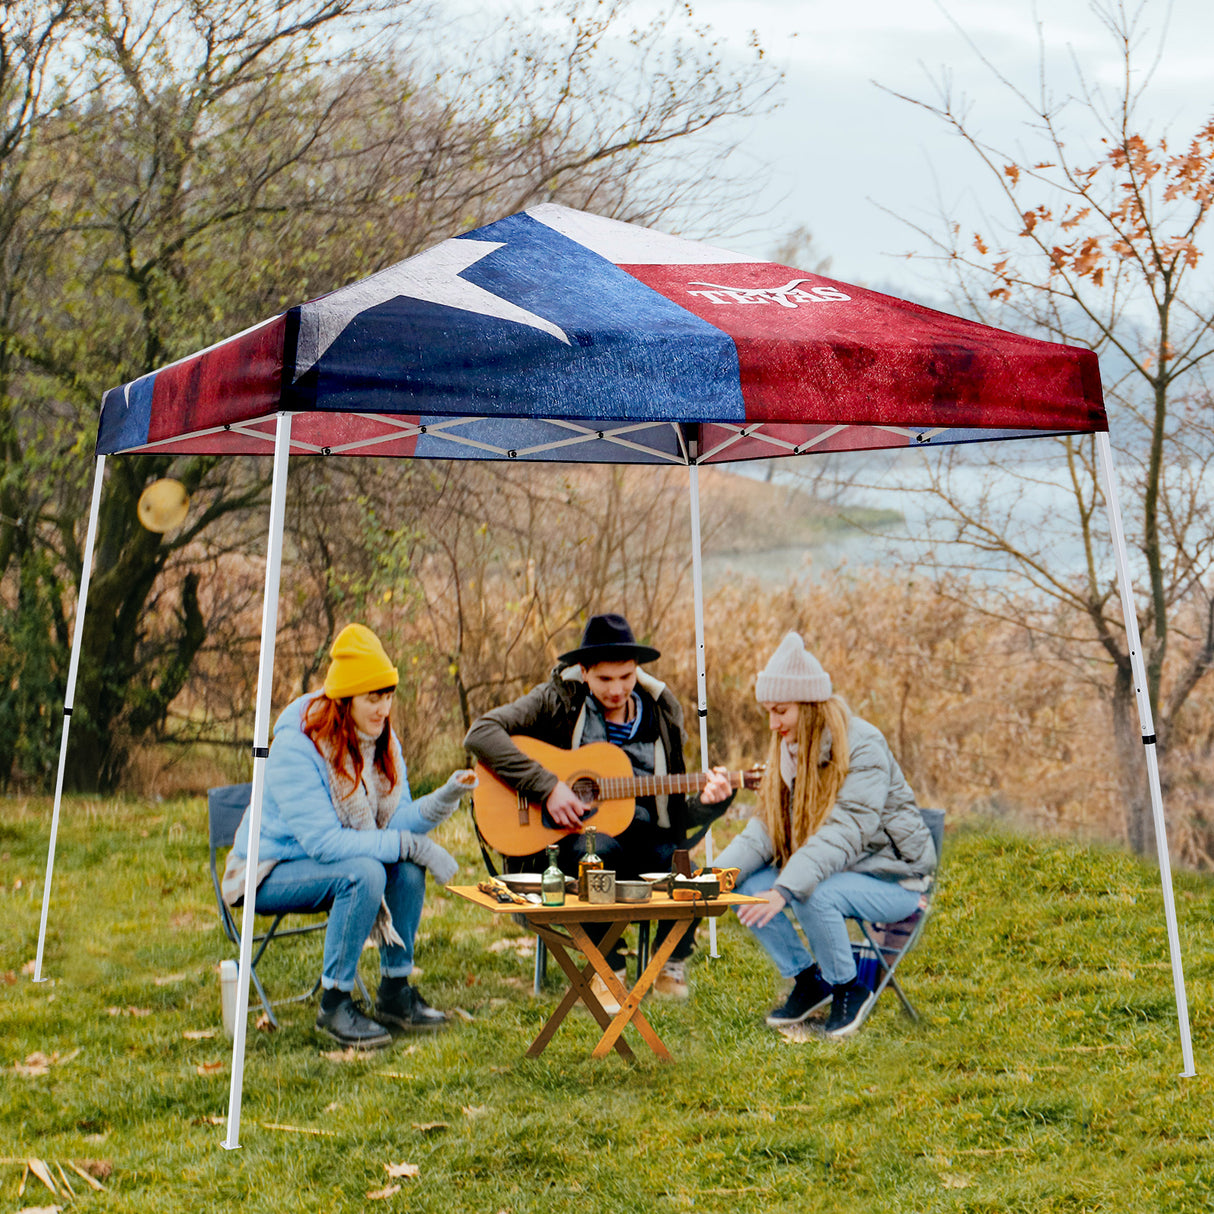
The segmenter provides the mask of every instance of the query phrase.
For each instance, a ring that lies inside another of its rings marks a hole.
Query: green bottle
[[[542,875],[541,888],[542,904],[546,906],[560,906],[565,904],[565,875],[557,863],[558,847],[554,844],[547,846],[548,866]]]

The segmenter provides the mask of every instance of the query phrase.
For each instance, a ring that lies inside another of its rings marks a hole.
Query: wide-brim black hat
[[[590,666],[600,662],[634,660],[640,663],[652,661],[660,657],[660,651],[637,643],[631,628],[627,621],[621,614],[611,613],[592,617],[587,624],[579,647],[559,656],[562,663]]]

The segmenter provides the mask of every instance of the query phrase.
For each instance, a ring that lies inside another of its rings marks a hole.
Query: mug
[[[733,892],[741,871],[735,867],[726,868],[706,867],[698,870],[697,875],[714,876],[718,879],[721,892]]]
[[[615,902],[615,895],[616,875],[614,871],[598,869],[586,872],[588,902],[592,904],[609,904]]]

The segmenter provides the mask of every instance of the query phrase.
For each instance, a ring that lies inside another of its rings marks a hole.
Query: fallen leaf
[[[326,1106],[323,1111],[325,1113],[330,1113],[336,1111],[340,1106],[339,1102],[333,1101]]]
[[[307,1127],[300,1127],[288,1124],[278,1123],[264,1123],[259,1123],[264,1129],[321,1136],[336,1136],[336,1131]]]
[[[30,1170],[55,1196],[59,1195],[58,1189],[45,1162],[36,1158],[30,1158],[26,1163]]]
[[[466,1117],[471,1118],[477,1118],[486,1115],[489,1111],[488,1106],[463,1106],[461,1110]]]
[[[36,960],[28,960],[22,967],[21,972],[24,974],[33,974],[36,969]]]
[[[225,1062],[221,1060],[198,1064],[196,1070],[199,1075],[205,1076],[214,1074],[223,1070],[225,1066]]]
[[[506,937],[493,942],[487,946],[487,951],[492,953],[513,952],[523,957],[534,953],[534,940],[530,937]]]
[[[462,1007],[456,1007],[452,1009],[453,1014],[459,1017],[466,1022],[470,1023],[474,1021],[474,1016]]]
[[[785,1042],[792,1044],[798,1044],[813,1040],[820,1039],[820,1034],[817,1028],[812,1023],[800,1022],[780,1027],[778,1031]]]
[[[271,1033],[276,1031],[277,1027],[266,1012],[262,1012],[257,1019],[255,1026],[258,1031]]]
[[[24,1063],[14,1063],[13,1069],[17,1074],[29,1077],[48,1074],[52,1059],[39,1050],[27,1056]]]
[[[344,1050],[330,1051],[322,1051],[321,1056],[336,1062],[344,1062],[363,1061],[367,1059],[368,1055],[367,1051],[361,1051],[353,1047],[348,1047]]]
[[[24,1207],[17,1214],[61,1214],[62,1207],[58,1205],[50,1205],[52,1206]]]
[[[945,1188],[954,1189],[963,1189],[970,1186],[973,1177],[968,1174],[958,1174],[942,1173],[940,1178]]]
[[[183,1031],[183,1038],[189,1040],[201,1040],[215,1037],[218,1033],[218,1029],[213,1029],[187,1030]]]
[[[138,1018],[150,1016],[152,1013],[151,1009],[139,1008],[132,1006],[124,1008],[114,1007],[112,1006],[107,1008],[107,1012],[110,1016],[115,1017],[124,1015]]]
[[[77,1161],[68,1160],[68,1165],[83,1178],[95,1189],[99,1190],[104,1188],[100,1181],[108,1179],[113,1170],[112,1162],[108,1160],[85,1159]]]
[[[366,1199],[373,1200],[385,1199],[390,1197],[401,1191],[402,1186],[398,1184],[390,1185],[382,1189],[369,1191],[365,1195]]]
[[[378,1073],[384,1077],[396,1079],[413,1079],[412,1075],[408,1073],[393,1071],[382,1071]]]
[[[201,1125],[222,1125],[226,1124],[226,1117],[218,1115],[204,1115],[193,1119],[192,1124]]]
[[[15,971],[10,970],[3,973],[0,978],[6,985],[15,985],[18,980],[18,976]]]
[[[154,979],[154,984],[158,986],[164,986],[185,980],[189,975],[185,973],[177,973],[175,974],[161,976]]]
[[[442,1121],[433,1121],[435,1122],[417,1123],[412,1123],[412,1128],[423,1133],[427,1133],[439,1130],[444,1130],[449,1128],[449,1123]]]
[[[392,1164],[384,1164],[385,1168],[390,1178],[416,1178],[419,1174],[420,1170],[419,1165],[404,1162]]]

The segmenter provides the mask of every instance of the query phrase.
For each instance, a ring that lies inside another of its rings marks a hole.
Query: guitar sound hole
[[[570,786],[575,794],[584,805],[596,805],[598,798],[598,784],[594,779],[588,776],[583,776],[575,779]]]

